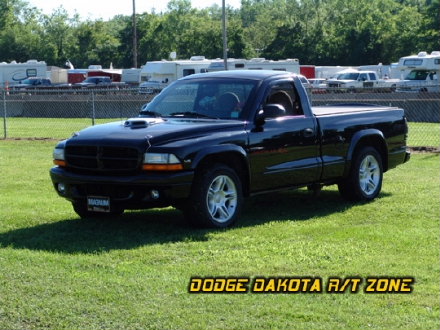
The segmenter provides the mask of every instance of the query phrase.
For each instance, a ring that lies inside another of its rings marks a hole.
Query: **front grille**
[[[114,172],[135,171],[140,167],[141,156],[138,150],[134,148],[105,146],[66,146],[65,153],[66,161],[69,167],[82,170]]]

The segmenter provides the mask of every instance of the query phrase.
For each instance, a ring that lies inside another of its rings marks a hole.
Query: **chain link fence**
[[[42,139],[62,139],[68,137],[75,132],[92,125],[125,119],[137,116],[142,105],[150,101],[153,94],[140,94],[137,89],[103,89],[65,90],[58,90],[5,91],[1,93],[3,120],[3,138]]]
[[[142,105],[150,101],[154,94],[143,94],[137,89],[108,89],[62,90],[0,91],[1,111],[3,119],[3,124],[0,130],[0,137],[15,139],[63,139],[69,137],[73,133],[89,126],[128,118],[137,116]],[[404,108],[409,122],[410,131],[408,145],[418,147],[433,147],[438,148],[440,144],[440,93],[423,92],[411,93],[374,90],[351,93],[341,90],[314,90],[310,91],[312,106],[348,103],[376,104]]]

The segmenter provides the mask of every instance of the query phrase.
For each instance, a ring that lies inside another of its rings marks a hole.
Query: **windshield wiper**
[[[163,116],[159,113],[154,111],[146,110],[144,110],[140,112],[141,117],[142,116],[146,116],[156,118],[162,117]]]
[[[185,111],[187,112],[178,112],[172,113],[168,116],[184,117],[197,118],[205,118],[216,119],[213,117],[211,117],[207,115],[202,114],[195,112]]]

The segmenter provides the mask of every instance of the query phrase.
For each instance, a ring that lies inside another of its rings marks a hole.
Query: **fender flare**
[[[387,167],[388,159],[387,161],[388,153],[388,148],[385,137],[381,131],[377,129],[366,129],[357,132],[354,134],[349,145],[346,158],[346,164],[344,172],[344,177],[346,177],[350,171],[352,159],[355,152],[356,148],[363,139],[368,138],[374,138],[380,141],[380,147],[382,148],[377,151],[383,156],[382,163],[383,161],[384,172]]]
[[[248,157],[246,151],[240,146],[233,144],[223,144],[221,145],[211,146],[205,149],[202,149],[198,152],[196,154],[192,161],[191,168],[195,171],[200,164],[204,160],[208,157],[214,156],[221,156],[223,154],[236,154],[241,162],[241,167],[243,171],[242,183],[245,195],[247,196],[251,178],[250,177],[250,165]],[[226,158],[220,158],[220,161],[226,164],[230,162],[231,158],[224,157]]]
[[[208,147],[197,152],[195,156],[192,161],[191,168],[196,169],[200,162],[207,157],[212,155],[216,155],[224,153],[229,153],[231,152],[239,154],[245,161],[249,169],[249,163],[246,151],[241,147],[237,145],[231,144],[223,144],[221,145],[217,145]]]

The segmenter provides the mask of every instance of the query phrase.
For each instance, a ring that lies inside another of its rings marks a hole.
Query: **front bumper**
[[[74,173],[68,171],[61,167],[55,166],[50,171],[50,175],[55,189],[60,196],[72,202],[85,202],[88,196],[101,196],[110,198],[112,205],[125,209],[141,209],[159,206],[171,205],[177,200],[181,200],[189,197],[192,183],[194,175],[194,171],[187,171],[168,173],[149,173],[126,176],[111,176],[89,175]]]
[[[404,163],[408,162],[410,160],[411,154],[409,150],[406,150],[405,154]]]

